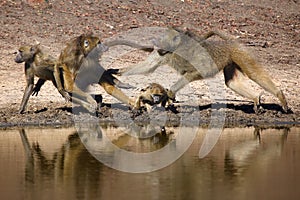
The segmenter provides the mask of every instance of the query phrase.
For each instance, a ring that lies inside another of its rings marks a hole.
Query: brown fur
[[[24,69],[25,67],[26,86],[22,100],[19,111],[20,114],[24,112],[29,99],[30,95],[33,94],[37,95],[40,90],[41,86],[48,80],[52,81],[53,85],[56,87],[55,79],[53,74],[54,70],[54,66],[56,61],[53,57],[45,53],[44,54],[38,45],[31,45],[33,46],[27,45],[29,46],[21,46],[18,51],[14,62],[21,63],[25,62]],[[34,76],[40,77],[34,88]]]
[[[163,108],[164,107],[172,103],[172,100],[168,97],[167,92],[168,92],[164,87],[159,84],[155,83],[151,83],[145,88],[141,90],[141,94],[137,97],[134,108],[139,109],[140,107],[145,105],[147,109],[147,111],[150,111],[152,106],[156,104],[161,104]]]
[[[59,91],[67,100],[71,100],[81,105],[89,111],[94,112],[98,106],[96,101],[92,97],[92,96],[84,92],[88,85],[95,83],[99,83],[105,90],[109,94],[110,94],[122,102],[128,105],[133,105],[133,103],[122,91],[115,87],[115,78],[102,67],[99,63],[99,57],[101,53],[107,50],[107,47],[101,44],[99,38],[89,34],[87,35],[83,34],[75,38],[69,42],[60,54],[58,62],[55,66],[55,77]],[[62,73],[63,81],[61,80],[60,73]],[[72,92],[72,98],[70,95]]]
[[[226,85],[237,93],[254,101],[254,111],[257,112],[257,106],[260,102],[260,96],[257,92],[252,90],[246,85],[244,85],[243,79],[247,77],[255,82],[267,91],[277,97],[280,101],[284,111],[287,112],[288,109],[286,100],[282,91],[276,87],[268,74],[264,70],[261,64],[258,63],[255,58],[240,44],[231,37],[220,37],[226,40],[217,41],[203,40],[203,37],[197,36],[195,33],[178,31],[170,28],[163,37],[155,41],[155,44],[158,48],[158,50],[149,55],[149,57],[144,61],[122,72],[124,75],[139,74],[144,74],[153,72],[156,68],[162,65],[169,65],[179,72],[183,77],[174,84],[168,93],[169,97],[173,98],[176,92],[190,82],[207,78],[212,77],[223,69]]]

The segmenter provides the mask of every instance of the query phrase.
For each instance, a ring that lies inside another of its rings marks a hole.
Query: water
[[[180,148],[181,143],[177,138],[184,132],[175,127],[166,127],[164,131],[157,135],[141,139],[125,134],[129,129],[125,127],[117,127],[106,125],[89,135],[88,130],[77,132],[76,128],[46,128],[42,129],[30,128],[7,130],[0,130],[0,199],[117,199],[145,200],[152,199],[273,199],[300,199],[300,127],[294,127],[287,129],[263,129],[251,127],[247,128],[232,128],[224,129],[212,151],[202,159],[199,158],[199,150],[205,138],[207,129],[202,128],[198,130],[193,143],[185,153],[172,164],[162,169],[149,173],[136,174],[121,172],[103,165],[89,153],[81,141],[79,135],[83,138],[86,145],[98,145],[97,141],[102,141],[105,135],[116,145],[127,151],[142,153],[153,152],[169,144],[173,149]],[[162,130],[148,128],[134,132],[135,136],[139,134],[145,136],[150,133],[154,134]],[[105,149],[107,155],[113,152]],[[184,131],[192,130],[187,127]]]

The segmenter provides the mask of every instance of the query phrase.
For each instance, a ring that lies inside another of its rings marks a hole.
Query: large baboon
[[[101,43],[99,37],[93,36],[90,34],[83,34],[69,41],[64,49],[63,49],[55,66],[54,73],[58,90],[67,100],[71,100],[81,105],[89,111],[94,112],[97,107],[97,103],[91,95],[87,94],[84,90],[92,83],[99,83],[104,88],[106,92],[110,94],[122,102],[128,105],[134,105],[133,100],[129,99],[122,91],[115,87],[115,78],[102,67],[99,63],[99,57],[101,53],[107,50],[107,47]]]
[[[144,74],[151,73],[158,67],[166,64],[172,67],[182,75],[182,78],[173,85],[168,92],[169,98],[174,98],[176,92],[182,88],[187,84],[193,81],[212,77],[222,70],[225,78],[225,84],[235,92],[254,101],[254,111],[257,112],[257,107],[260,103],[260,95],[255,91],[244,84],[244,78],[248,77],[267,91],[277,97],[280,101],[284,111],[287,112],[288,109],[286,100],[282,91],[276,87],[270,77],[252,55],[238,42],[227,36],[221,37],[223,40],[217,41],[205,40],[205,38],[199,36],[189,31],[186,32],[173,29],[168,29],[163,37],[155,40],[154,44],[157,48],[157,50],[150,54],[145,61],[143,61],[121,72],[122,75]]]

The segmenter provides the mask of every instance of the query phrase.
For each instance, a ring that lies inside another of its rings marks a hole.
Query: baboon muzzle
[[[154,103],[156,104],[160,103],[161,95],[151,95],[152,98]]]

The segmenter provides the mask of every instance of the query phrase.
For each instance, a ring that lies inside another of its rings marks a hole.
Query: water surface
[[[9,130],[0,130],[0,199],[130,199],[134,200],[163,199],[300,199],[300,128],[296,127],[280,129],[265,129],[251,127],[247,128],[232,128],[224,129],[218,141],[210,153],[202,159],[199,158],[199,150],[208,129],[198,129],[194,142],[186,152],[174,163],[160,170],[149,173],[136,174],[121,172],[106,166],[93,157],[83,144],[79,136],[86,139],[85,144],[89,144],[89,137],[84,137],[87,131],[78,131],[74,128],[46,128],[42,129],[34,128],[24,128]],[[135,131],[134,135],[139,135],[142,139],[129,135],[127,127],[118,127],[105,125],[91,135],[97,139],[91,141],[102,140],[104,134],[116,145],[127,151],[142,153],[155,151],[169,145],[176,149],[180,147],[177,137],[184,132],[175,127],[165,127],[165,129],[146,129]],[[152,134],[151,138],[146,136]],[[110,154],[109,149],[106,154]]]

